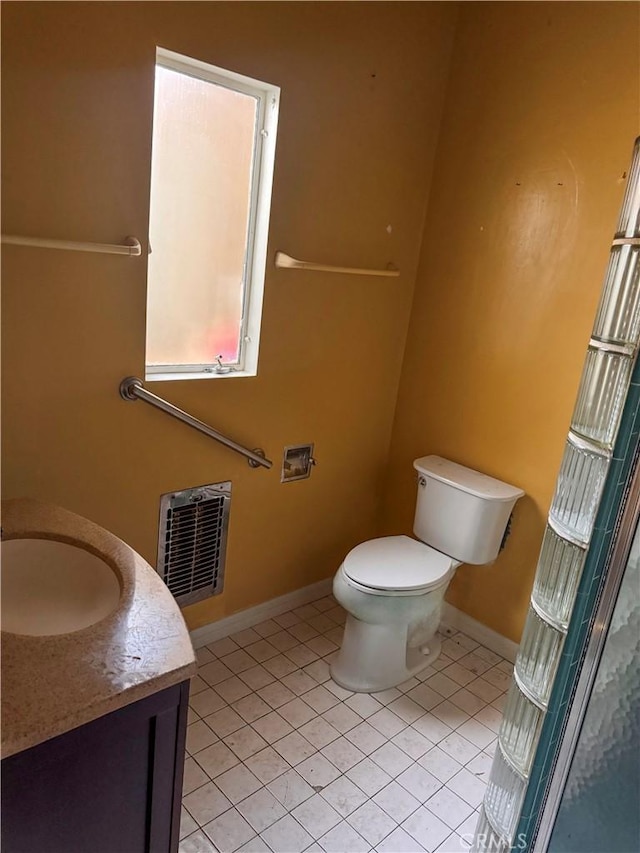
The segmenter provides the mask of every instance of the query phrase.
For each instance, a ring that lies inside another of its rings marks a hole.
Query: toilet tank
[[[418,473],[418,491],[413,531],[419,539],[439,551],[465,563],[474,564],[488,564],[497,557],[510,515],[517,500],[525,494],[522,490],[486,475],[435,455],[415,459],[414,466]]]

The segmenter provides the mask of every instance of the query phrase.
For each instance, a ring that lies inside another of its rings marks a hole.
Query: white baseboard
[[[331,594],[333,577],[313,584],[234,614],[193,630],[190,634],[193,645],[196,649],[232,634],[246,629],[290,610]]]
[[[445,602],[444,606],[442,623],[467,635],[474,640],[509,661],[514,662],[519,648],[517,644],[481,623],[464,612]]]
[[[255,625],[300,606],[331,594],[333,578],[329,578],[218,620],[190,632],[194,647],[198,648]],[[445,602],[443,614],[443,624],[460,631],[511,662],[515,661],[519,645],[494,631],[460,610]]]

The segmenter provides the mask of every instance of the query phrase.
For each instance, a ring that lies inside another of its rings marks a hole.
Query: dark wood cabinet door
[[[188,692],[189,687],[186,681],[2,761],[2,853],[176,853],[178,845]]]

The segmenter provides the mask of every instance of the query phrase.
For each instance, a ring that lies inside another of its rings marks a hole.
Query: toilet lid
[[[343,569],[346,575],[358,584],[375,589],[393,591],[408,590],[427,590],[432,587],[439,586],[452,572],[459,562],[419,541],[406,536],[391,536],[371,540],[358,545],[348,554],[343,563]]]

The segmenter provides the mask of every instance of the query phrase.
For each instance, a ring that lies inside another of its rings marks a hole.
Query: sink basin
[[[21,635],[47,636],[71,633],[95,624],[105,618],[117,608],[121,594],[120,582],[113,568],[103,560],[83,548],[50,539],[24,539],[4,540],[1,545],[1,626],[3,631]]]

